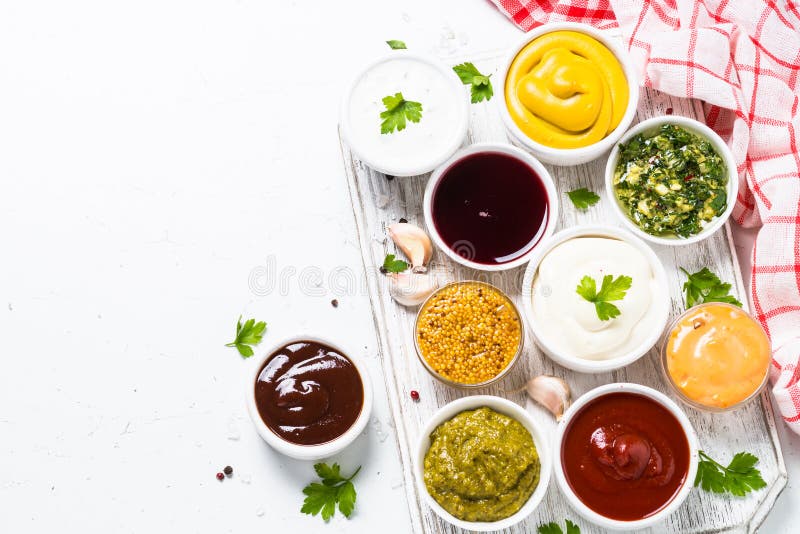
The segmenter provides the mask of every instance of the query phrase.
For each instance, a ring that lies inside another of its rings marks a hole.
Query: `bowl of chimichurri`
[[[723,140],[707,126],[695,120],[679,116],[662,116],[643,121],[629,130],[611,152],[606,167],[606,188],[614,210],[620,217],[625,225],[644,239],[663,245],[683,245],[697,242],[709,236],[724,224],[732,212],[738,190],[738,178],[732,153]]]
[[[542,428],[524,408],[506,399],[489,395],[479,395],[461,398],[445,405],[434,414],[422,430],[418,445],[414,471],[420,494],[435,513],[454,526],[473,531],[493,531],[508,528],[529,516],[541,502],[547,490],[553,463],[549,442]]]

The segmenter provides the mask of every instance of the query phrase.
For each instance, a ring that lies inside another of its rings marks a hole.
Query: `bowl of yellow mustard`
[[[574,165],[594,160],[609,150],[621,137],[633,120],[639,99],[639,82],[629,57],[611,35],[586,25],[575,23],[553,23],[543,25],[526,34],[523,40],[511,50],[500,70],[502,94],[497,100],[502,118],[512,142],[528,150],[543,162],[560,165]]]

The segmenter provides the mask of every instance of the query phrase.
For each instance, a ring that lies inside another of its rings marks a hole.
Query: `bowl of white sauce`
[[[555,234],[537,248],[527,268],[523,281],[523,312],[537,345],[553,360],[563,366],[579,372],[596,373],[611,371],[633,363],[653,348],[660,338],[669,319],[670,299],[667,292],[668,282],[663,265],[650,247],[627,230],[603,226],[579,226]]]
[[[384,174],[396,176],[414,176],[429,172],[443,163],[460,147],[466,138],[469,112],[469,100],[463,85],[453,70],[435,59],[403,50],[396,50],[368,64],[349,85],[341,106],[340,127],[343,138],[354,154],[369,167]],[[398,117],[401,108],[408,110],[400,120],[402,128],[396,123],[392,124],[392,117]],[[389,117],[381,115],[389,111]],[[391,121],[384,125],[388,117]]]

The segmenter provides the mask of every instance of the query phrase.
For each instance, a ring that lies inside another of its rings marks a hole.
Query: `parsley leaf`
[[[582,209],[586,209],[595,204],[600,200],[600,196],[586,188],[581,188],[567,192],[567,194],[576,208]]]
[[[339,510],[345,517],[349,518],[354,508],[357,495],[353,483],[348,481],[338,487],[338,493],[337,498],[339,505]]]
[[[351,476],[346,478],[341,475],[339,465],[334,463],[331,467],[324,463],[314,464],[315,473],[323,480],[321,484],[317,482],[311,483],[303,489],[303,493],[306,497],[300,512],[313,515],[321,514],[322,519],[327,522],[334,515],[337,503],[341,514],[348,518],[353,512],[357,495],[352,480],[361,469],[360,465]]]
[[[385,258],[382,268],[383,272],[390,272],[395,273],[402,272],[408,269],[409,266],[408,263],[402,260],[396,260],[394,254],[388,254]]]
[[[227,347],[236,347],[242,357],[246,358],[251,356],[255,353],[250,345],[256,345],[260,343],[263,337],[263,334],[266,328],[266,323],[262,321],[257,323],[251,318],[242,324],[240,316],[237,322],[236,333],[236,337],[234,341],[225,345]]]
[[[554,522],[549,523],[540,525],[537,529],[538,534],[563,534],[563,530],[561,528],[558,524]]]
[[[596,291],[596,283],[594,279],[587,275],[583,277],[575,291],[586,300],[595,304],[596,311],[600,320],[605,321],[620,315],[620,311],[614,304],[609,303],[612,301],[622,300],[632,285],[632,278],[628,276],[620,275],[615,280],[611,274],[604,276],[600,291]]]
[[[681,270],[687,275],[688,279],[683,286],[686,299],[686,307],[689,308],[697,304],[705,302],[718,302],[729,303],[741,307],[742,303],[734,297],[730,295],[731,283],[722,283],[718,276],[706,268],[692,274],[685,269],[681,267]]]
[[[760,471],[754,467],[758,460],[754,455],[744,452],[737,453],[726,468],[714,460],[703,451],[699,451],[700,459],[694,485],[696,487],[700,486],[703,490],[715,493],[729,493],[736,496],[743,496],[752,491],[766,487],[766,483],[761,476]]]
[[[604,277],[600,291],[597,295],[597,301],[612,301],[624,299],[627,291],[632,286],[632,278],[627,276],[619,276],[612,281],[612,275],[606,275]]]
[[[620,315],[620,311],[618,307],[613,304],[606,302],[595,302],[596,311],[600,319],[604,321],[614,318]]]
[[[399,49],[407,49],[407,48],[406,44],[402,41],[398,40],[389,40],[385,42],[390,48],[394,50]]]
[[[453,69],[464,85],[471,85],[471,103],[478,103],[484,100],[488,101],[493,97],[493,90],[490,78],[491,75],[487,76],[481,74],[471,61],[454,66]]]
[[[314,515],[321,513],[322,518],[327,522],[334,514],[335,510],[336,499],[338,494],[338,489],[317,483],[311,483],[302,490],[306,497],[300,512],[307,514]]]
[[[322,480],[323,484],[328,486],[332,486],[344,480],[340,473],[340,465],[334,463],[331,467],[324,463],[319,463],[314,465],[314,468],[317,474]]]
[[[564,532],[558,524],[554,522],[549,523],[540,525],[537,529],[538,534],[564,534]],[[574,523],[567,519],[566,522],[566,534],[580,534],[580,528]]]
[[[382,101],[387,110],[380,113],[380,118],[383,119],[381,126],[381,133],[386,134],[404,130],[406,127],[406,120],[416,123],[420,121],[422,114],[422,104],[418,102],[404,100],[402,93],[398,92],[394,96],[390,95],[383,98]]]

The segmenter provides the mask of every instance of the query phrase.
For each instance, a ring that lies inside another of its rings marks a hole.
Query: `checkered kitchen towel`
[[[794,1],[733,0],[492,0],[517,26],[526,31],[545,22],[564,21],[582,22],[601,28],[620,28],[644,84],[673,95],[704,100],[707,124],[728,140],[737,162],[740,180],[739,194],[732,217],[743,226],[761,226],[752,254],[751,309],[770,335],[774,351],[771,377],[775,396],[783,418],[794,431],[800,434],[800,156],[797,149],[800,132],[800,9]]]

